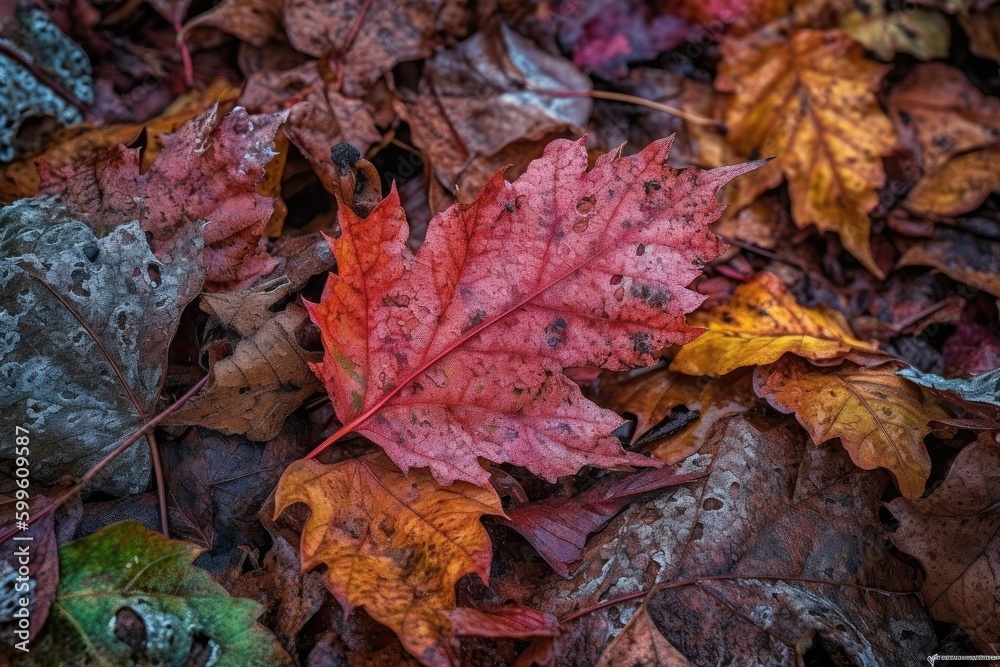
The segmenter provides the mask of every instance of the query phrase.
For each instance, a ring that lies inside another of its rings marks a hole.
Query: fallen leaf
[[[309,364],[319,362],[323,355],[303,350],[297,339],[297,332],[309,322],[306,311],[293,302],[235,345],[232,355],[215,363],[211,368],[208,384],[169,419],[166,424],[199,425],[229,434],[239,434],[256,441],[268,441],[275,437],[290,414],[296,410],[314,393],[321,390],[322,386],[310,370]]]
[[[914,595],[887,594],[879,591],[908,591],[914,573],[883,548],[887,537],[879,517],[887,476],[881,472],[856,469],[842,448],[829,443],[814,447],[794,421],[766,422],[737,415],[721,420],[705,447],[685,464],[709,472],[704,479],[633,505],[590,542],[583,565],[571,579],[544,581],[531,604],[562,616],[626,595],[635,595],[661,584],[648,601],[648,613],[667,640],[694,665],[799,665],[805,645],[812,639],[816,660],[842,658],[848,664],[916,664],[934,650],[936,636],[920,600]],[[563,624],[564,634],[556,640],[556,653],[566,664],[596,664],[601,652],[640,605],[634,600],[599,609]]]
[[[679,484],[683,484],[701,478],[702,473],[680,473],[672,469],[647,470],[623,476],[605,477],[589,489],[571,498],[555,497],[518,506],[507,511],[507,517],[496,520],[515,529],[530,542],[556,572],[563,576],[569,577],[572,568],[580,559],[589,535],[596,532],[639,495]]]
[[[213,656],[217,665],[291,665],[291,660],[274,640],[272,635],[254,622],[261,609],[252,601],[232,598],[206,573],[190,564],[198,551],[184,542],[169,540],[132,522],[123,522],[59,548],[61,580],[46,631],[21,662],[26,665],[80,664],[81,660],[115,665],[156,664],[185,658],[200,661]]]
[[[983,434],[979,442],[968,446],[959,453],[943,483],[927,498],[907,499],[899,498],[889,502],[889,508],[900,524],[892,538],[897,548],[915,557],[924,568],[926,578],[921,587],[922,594],[936,620],[955,624],[964,629],[983,652],[992,654],[1000,650],[1000,615],[997,601],[1000,597],[1000,583],[996,574],[1000,567],[997,536],[1000,531],[1000,515],[995,511],[1000,499],[1000,449],[991,435]]]
[[[752,390],[749,373],[715,379],[710,379],[677,373],[663,367],[636,375],[604,372],[598,382],[595,399],[599,404],[621,414],[630,413],[638,417],[632,443],[642,440],[652,455],[668,464],[677,463],[694,453],[701,447],[714,423],[727,415],[746,411],[757,402]],[[658,437],[650,430],[680,405],[697,414],[696,418],[679,429]]]
[[[313,369],[322,377],[343,427],[375,441],[402,470],[426,466],[443,485],[458,480],[485,485],[490,477],[477,458],[515,463],[551,480],[589,465],[608,467],[651,464],[647,457],[624,453],[612,434],[622,420],[586,400],[561,370],[572,365],[621,369],[653,362],[652,352],[666,345],[691,340],[696,334],[682,319],[702,298],[685,288],[706,261],[719,253],[720,243],[705,227],[723,209],[713,195],[721,184],[757,165],[751,164],[708,171],[672,169],[664,164],[670,140],[657,142],[633,157],[605,154],[588,173],[583,143],[558,140],[513,184],[496,174],[473,204],[455,206],[432,219],[424,244],[415,256],[405,246],[408,230],[395,190],[363,221],[341,206],[342,235],[333,245],[339,273],[330,277],[320,304],[308,304],[313,320],[322,331],[326,358]],[[518,255],[498,263],[496,253],[517,243]]]
[[[425,64],[419,95],[412,99],[404,98],[396,104],[397,111],[409,123],[415,141],[427,156],[439,182],[451,193],[457,185],[466,201],[479,191],[494,172],[512,161],[509,157],[498,156],[502,149],[516,141],[547,141],[559,136],[582,134],[593,104],[586,94],[592,87],[590,80],[567,60],[550,54],[502,23],[494,21],[462,43],[438,54]],[[547,95],[546,90],[568,92],[571,96]],[[475,164],[473,178],[462,176]]]
[[[983,11],[962,13],[957,17],[958,21],[968,37],[970,51],[977,56],[1000,62],[1000,7],[995,5]]]
[[[54,25],[44,8],[29,5],[17,6],[16,14],[0,22],[0,78],[3,82],[4,103],[0,115],[0,162],[7,162],[15,158],[18,146],[17,135],[28,118],[53,118],[65,126],[83,121],[84,105],[89,105],[94,99],[92,68],[85,52]]]
[[[992,192],[1000,191],[1000,174],[995,167],[1000,158],[1000,144],[987,148],[954,157],[936,172],[919,180],[904,202],[906,209],[915,214],[926,216],[957,216],[978,208]]]
[[[401,62],[428,58],[438,48],[452,44],[465,36],[468,9],[465,2],[458,0],[436,0],[432,2],[376,0],[367,3],[323,2],[316,0],[284,0],[284,23],[289,42],[298,51],[319,59],[333,58],[340,73],[342,93],[357,98],[367,93],[373,83]]]
[[[786,357],[775,364],[757,369],[754,379],[754,390],[780,412],[794,414],[816,444],[838,437],[855,464],[864,469],[882,467],[891,471],[903,496],[920,497],[931,469],[931,460],[922,439],[931,431],[930,422],[948,416],[935,400],[927,398],[919,388],[900,377],[892,365],[883,365],[876,368],[860,368],[848,363],[829,369],[814,368],[801,359]]]
[[[265,557],[261,568],[246,573],[234,583],[232,590],[234,596],[254,599],[265,607],[260,623],[273,628],[276,637],[290,654],[295,654],[297,645],[297,637],[304,627],[320,609],[327,596],[322,573],[316,572],[301,572],[298,550],[279,534],[271,533],[273,544]]]
[[[708,329],[704,334],[681,347],[670,364],[670,370],[693,375],[721,376],[741,367],[773,363],[786,353],[792,353],[813,361],[829,361],[842,358],[853,350],[872,352],[876,350],[872,345],[854,338],[843,316],[838,312],[822,305],[815,308],[801,307],[776,275],[763,272],[736,288],[730,301],[705,311],[696,312],[688,319],[693,326],[701,326]]]
[[[143,229],[151,235],[150,244],[158,258],[174,256],[178,244],[204,225],[206,290],[242,289],[274,268],[275,262],[267,253],[261,236],[274,208],[274,201],[255,192],[264,174],[264,166],[275,154],[272,148],[274,137],[287,112],[253,116],[238,107],[216,126],[217,106],[212,107],[163,138],[164,146],[157,159],[146,172],[140,174],[138,150],[121,147],[95,153],[89,161],[59,169],[40,164],[41,192],[52,194],[93,225],[99,235],[125,221],[139,219]]]
[[[943,63],[926,63],[918,66],[893,90],[888,99],[888,109],[906,144],[918,154],[925,174],[935,174],[953,157],[1000,144],[1000,100],[982,94],[968,79],[962,71]]]
[[[31,646],[46,622],[59,582],[58,544],[54,526],[55,514],[49,513],[25,528],[19,529],[12,539],[0,544],[0,634],[0,642],[13,646],[20,644]],[[53,502],[53,498],[38,494],[28,500],[27,490],[18,489],[16,497],[0,499],[0,526],[5,530],[30,517],[34,517]],[[23,432],[21,437],[29,444],[20,446],[21,454],[30,454],[30,434]],[[27,627],[21,627],[19,621],[23,618],[29,619]],[[20,603],[27,600],[30,606]]]
[[[346,610],[361,605],[374,619],[394,630],[407,650],[427,665],[450,665],[447,648],[443,645],[450,626],[445,612],[456,608],[455,584],[464,574],[475,573],[486,583],[492,554],[490,539],[479,520],[483,514],[503,515],[502,505],[492,488],[481,488],[461,481],[441,488],[427,472],[418,469],[404,476],[381,452],[331,465],[306,460],[298,462],[285,473],[274,502],[276,515],[294,503],[303,502],[312,510],[302,534],[302,565],[304,572],[325,563],[331,592]]]
[[[869,212],[879,204],[876,190],[887,182],[881,159],[897,147],[892,125],[879,106],[876,96],[887,68],[863,58],[863,49],[840,30],[797,30],[787,39],[776,39],[767,31],[742,39],[724,39],[721,45],[722,60],[715,84],[718,90],[734,93],[724,116],[731,145],[743,154],[779,157],[742,184],[740,208],[787,179],[794,222],[802,228],[814,223],[821,232],[835,231],[847,250],[877,277],[885,277],[871,253]]]
[[[81,476],[153,416],[164,378],[168,348],[184,307],[201,289],[200,239],[193,239],[179,249],[177,260],[168,264],[155,258],[137,221],[125,222],[99,237],[74,212],[50,198],[25,199],[0,210],[0,320],[4,321],[0,367],[0,423],[13,434],[16,425],[31,431],[31,476],[41,482],[54,483],[63,475]],[[111,463],[93,482],[96,488],[118,496],[144,491],[149,481],[150,454],[144,438]],[[15,443],[11,437],[0,444],[0,455],[13,460]]]
[[[855,8],[841,18],[840,27],[883,61],[891,61],[897,53],[906,53],[924,61],[947,57],[951,38],[949,21],[945,16],[935,11],[919,8],[907,7],[901,10],[892,11],[885,0],[880,0],[865,6],[864,10]]]
[[[189,40],[201,31],[215,29],[232,35],[240,40],[259,47],[264,46],[273,36],[281,31],[283,0],[224,0],[209,10],[196,16],[185,24],[179,35],[180,39]]]
[[[559,620],[550,614],[530,608],[517,605],[505,605],[473,609],[464,607],[456,608],[446,614],[451,623],[455,634],[461,636],[477,636],[481,637],[529,639],[540,637],[553,637],[559,635]]]
[[[251,74],[239,101],[249,109],[261,113],[276,113],[288,108],[288,121],[284,129],[285,134],[310,162],[316,172],[321,175],[330,168],[330,149],[341,142],[349,143],[364,152],[382,137],[375,126],[375,119],[370,105],[362,100],[348,97],[338,90],[316,61],[309,61],[288,70],[265,70]]]
[[[691,663],[665,638],[647,612],[644,604],[631,618],[625,627],[606,648],[596,667],[619,667],[623,666],[648,667],[692,667]]]
[[[922,241],[909,246],[898,261],[896,267],[913,266],[930,266],[940,271],[957,282],[980,289],[1000,298],[1000,244],[997,240],[938,224],[935,230],[933,239]],[[947,164],[942,173],[950,172]]]
[[[898,371],[899,375],[913,382],[928,388],[944,400],[959,406],[972,415],[984,421],[986,427],[990,428],[992,422],[1000,422],[1000,369],[991,371],[970,377],[947,379],[931,373],[926,373],[914,368],[906,368]]]

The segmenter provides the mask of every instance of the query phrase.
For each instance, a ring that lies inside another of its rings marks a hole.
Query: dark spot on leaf
[[[642,256],[645,254],[646,246],[643,244],[639,244],[637,247],[636,251],[636,255],[638,256]]]
[[[617,275],[613,275],[610,282],[611,286],[615,286],[620,284],[623,278],[624,277],[620,274],[615,274]]]
[[[576,210],[580,215],[587,216],[591,214],[594,208],[595,200],[594,196],[587,196],[578,201],[576,205]]]
[[[648,195],[653,191],[660,191],[661,187],[660,183],[654,180],[644,182],[644,190],[646,195]]]
[[[719,500],[715,498],[707,498],[703,503],[703,509],[710,511],[718,510],[723,507],[723,503]]]
[[[99,247],[95,244],[87,244],[83,249],[84,255],[88,261],[92,263],[96,261],[99,255],[100,251]]]
[[[629,334],[629,338],[632,343],[633,349],[636,352],[640,354],[650,354],[652,350],[651,339],[650,333],[642,332]]]

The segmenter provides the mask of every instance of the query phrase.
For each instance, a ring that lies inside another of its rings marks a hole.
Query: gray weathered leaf
[[[200,234],[186,242],[191,246],[178,261],[168,265],[155,258],[137,221],[126,222],[99,239],[91,228],[51,198],[24,199],[0,211],[0,426],[12,434],[16,425],[31,431],[31,477],[47,484],[65,474],[80,476],[153,415],[161,386],[168,347],[184,305],[199,291],[203,278]],[[150,454],[145,442],[138,442],[94,480],[94,487],[116,495],[137,493],[148,485]],[[12,457],[13,438],[0,441],[0,456]]]
[[[913,367],[898,371],[898,374],[918,384],[929,388],[945,400],[958,405],[968,413],[963,418],[971,417],[974,421],[978,419],[982,424],[977,426],[972,422],[963,423],[962,426],[985,428],[991,430],[995,428],[994,422],[1000,419],[1000,369],[965,378],[946,379],[932,373],[925,373]],[[956,423],[955,420],[943,420],[947,423]]]
[[[69,39],[50,21],[46,12],[39,7],[27,6],[18,9],[16,15],[0,27],[0,93],[4,101],[0,109],[0,161],[9,161],[15,157],[15,138],[24,120],[30,117],[49,116],[66,125],[81,122],[83,118],[79,110],[64,97],[56,92],[25,66],[33,67],[63,87],[79,102],[89,104],[94,98],[91,66],[83,50]],[[17,58],[10,57],[10,53],[16,54]]]

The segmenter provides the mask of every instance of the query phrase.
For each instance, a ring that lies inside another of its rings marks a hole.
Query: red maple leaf
[[[490,478],[476,457],[523,466],[550,480],[591,465],[609,468],[653,463],[648,457],[623,452],[612,432],[622,424],[617,414],[590,403],[561,371],[568,366],[586,366],[620,370],[654,363],[653,352],[667,345],[688,342],[699,334],[683,320],[704,298],[685,287],[726,247],[707,227],[724,209],[714,195],[729,179],[755,168],[755,163],[710,170],[671,168],[666,161],[671,139],[654,142],[636,156],[624,157],[617,151],[601,156],[590,172],[584,141],[557,140],[512,184],[496,173],[472,204],[454,206],[431,220],[424,245],[415,256],[406,246],[407,224],[395,190],[363,221],[341,206],[342,236],[332,243],[340,274],[330,276],[320,304],[308,304],[313,321],[321,328],[326,356],[314,369],[326,385],[343,428],[310,454],[314,456],[351,430],[377,442],[400,468],[428,467],[443,485],[460,479],[484,486]]]

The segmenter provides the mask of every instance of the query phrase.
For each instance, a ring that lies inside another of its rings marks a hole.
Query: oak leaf
[[[397,633],[405,648],[427,665],[450,665],[444,639],[451,629],[445,613],[456,607],[455,584],[464,574],[475,573],[486,583],[492,556],[490,538],[478,519],[484,514],[504,515],[500,501],[492,488],[481,488],[461,481],[441,488],[425,470],[411,471],[407,478],[383,454],[375,453],[327,466],[311,460],[297,462],[286,472],[275,498],[275,514],[300,501],[312,509],[303,531],[301,548],[303,571],[325,563],[330,590],[345,609],[363,605],[368,614]]]
[[[814,368],[801,359],[786,357],[775,364],[757,369],[754,380],[755,390],[777,410],[794,415],[817,444],[838,437],[856,465],[865,469],[884,467],[892,473],[901,492],[908,497],[920,497],[931,469],[931,460],[922,439],[932,430],[928,422],[948,416],[935,399],[926,397],[920,388],[897,375],[895,366],[890,364],[872,368],[860,368],[848,363],[829,369]]]
[[[829,362],[844,357],[853,350],[875,352],[874,346],[855,338],[841,314],[827,307],[806,308],[798,304],[794,296],[788,292],[778,277],[773,274],[763,272],[737,288],[728,302],[705,311],[700,311],[688,318],[691,324],[708,328],[705,333],[679,350],[670,366],[670,370],[693,375],[722,376],[740,367],[773,363],[787,352],[812,360]]]
[[[377,442],[400,468],[427,467],[443,485],[458,480],[486,485],[489,476],[476,457],[525,466],[550,481],[585,466],[650,465],[647,457],[624,453],[612,433],[621,423],[620,417],[587,401],[561,370],[574,365],[620,369],[652,364],[655,349],[692,340],[699,333],[683,320],[704,298],[685,287],[723,247],[706,226],[723,211],[714,194],[724,182],[755,167],[754,163],[712,170],[675,170],[665,164],[670,140],[662,140],[627,158],[616,152],[602,156],[589,172],[584,143],[557,140],[512,184],[495,174],[474,203],[452,207],[432,220],[423,246],[415,256],[405,245],[409,229],[394,191],[363,221],[341,207],[343,234],[333,245],[340,274],[330,277],[320,304],[308,304],[312,318],[322,331],[326,358],[313,368],[324,381],[343,429],[318,449],[351,430]]]
[[[892,539],[898,548],[919,560],[927,576],[920,589],[932,615],[937,620],[955,624],[964,629],[983,652],[995,654],[1000,647],[1000,580],[996,574],[1000,569],[1000,550],[997,537],[1000,532],[1000,515],[995,511],[1000,498],[1000,449],[991,434],[982,434],[978,442],[968,446],[958,454],[944,482],[927,498],[908,499],[898,498],[888,504],[900,524]]]
[[[779,157],[748,180],[741,191],[740,207],[747,205],[760,194],[787,179],[794,222],[802,228],[814,223],[820,231],[835,231],[846,249],[877,276],[885,276],[871,254],[869,212],[879,204],[876,190],[887,181],[881,158],[890,154],[896,146],[894,127],[879,106],[876,95],[887,68],[864,58],[863,49],[842,32],[799,29],[788,38],[764,30],[741,40],[728,39],[721,42],[722,59],[715,87],[734,94],[725,113],[729,141],[739,152]]]

